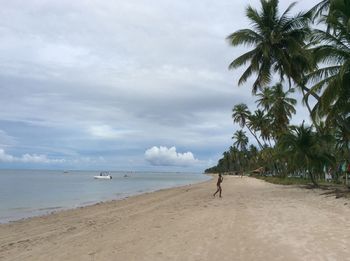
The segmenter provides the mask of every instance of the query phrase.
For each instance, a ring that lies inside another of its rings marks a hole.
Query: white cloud
[[[45,155],[29,154],[25,154],[20,157],[16,157],[12,155],[6,153],[4,149],[0,149],[0,162],[12,162],[31,163],[63,163],[66,161],[63,159],[50,159]]]
[[[116,139],[121,138],[123,132],[117,131],[110,126],[108,125],[100,125],[98,126],[90,126],[88,130],[89,134],[95,137],[103,139]]]
[[[0,162],[14,162],[15,160],[15,159],[12,155],[6,154],[4,150],[2,149],[0,149]]]
[[[190,166],[199,162],[198,160],[194,158],[194,156],[191,152],[179,153],[177,152],[175,147],[168,148],[163,146],[157,147],[155,146],[145,151],[145,159],[153,165],[160,166],[180,166],[184,167],[186,166]]]

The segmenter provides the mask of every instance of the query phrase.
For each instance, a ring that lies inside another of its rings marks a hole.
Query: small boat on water
[[[112,176],[107,172],[101,172],[100,175],[96,176],[93,177],[96,179],[112,179]]]

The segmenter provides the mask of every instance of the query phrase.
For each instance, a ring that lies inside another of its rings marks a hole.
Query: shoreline
[[[20,212],[15,212],[16,208],[12,208],[7,212],[2,212],[2,217],[0,220],[0,225],[13,223],[19,221],[26,220],[32,218],[50,215],[58,212],[71,210],[79,208],[87,207],[111,201],[120,200],[131,197],[148,193],[156,192],[158,190],[175,188],[183,186],[186,186],[186,184],[176,184],[169,187],[162,185],[157,188],[148,187],[146,186],[145,188],[133,191],[120,193],[114,193],[110,195],[106,195],[104,199],[87,200],[78,202],[71,201],[66,201],[61,203],[47,204],[46,206],[30,207],[19,207]],[[207,181],[206,179],[196,181],[192,181],[188,184],[195,184]],[[200,174],[204,176],[210,177],[210,175]],[[10,213],[12,209],[14,212]]]
[[[216,260],[218,257],[223,260],[346,260],[350,254],[348,247],[350,243],[350,227],[345,220],[350,214],[350,209],[345,200],[320,195],[320,191],[271,184],[263,181],[247,177],[224,177],[223,188],[223,198],[213,198],[212,194],[215,190],[216,181],[212,179],[204,182],[142,194],[123,199],[100,203],[90,206],[56,212],[52,214],[0,225],[0,260],[142,260]]]
[[[53,215],[60,212],[86,208],[94,206],[111,202],[119,201],[138,196],[141,196],[146,194],[153,193],[165,190],[169,190],[199,184],[203,183],[208,182],[213,178],[213,174],[202,174],[212,178],[211,179],[188,184],[186,185],[180,185],[172,187],[166,188],[157,189],[153,190],[136,193],[131,195],[123,196],[119,198],[109,199],[101,201],[95,202],[82,203],[81,205],[74,207],[49,207],[44,209],[58,209],[42,214],[34,215],[4,222],[0,222],[0,226],[3,225],[13,224],[17,222],[20,222],[29,220],[33,218],[39,218],[48,216]],[[39,212],[42,209],[38,209]]]

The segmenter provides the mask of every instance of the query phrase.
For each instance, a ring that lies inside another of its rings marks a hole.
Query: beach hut
[[[262,175],[264,173],[265,169],[264,167],[260,167],[252,171],[255,175],[256,174]]]

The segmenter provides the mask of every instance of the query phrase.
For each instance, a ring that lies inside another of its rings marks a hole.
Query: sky
[[[255,98],[251,96],[252,77],[246,84],[238,87],[238,80],[244,68],[233,71],[228,69],[229,62],[249,49],[242,47],[232,48],[225,39],[231,32],[251,26],[244,13],[248,4],[258,8],[260,1],[162,0],[131,0],[127,1],[87,0],[50,0],[8,1],[1,0],[0,41],[0,169],[51,169],[176,171],[201,172],[217,163],[223,152],[232,145],[232,135],[240,127],[232,123],[232,106],[242,102],[247,104],[251,110],[255,110]],[[292,120],[296,124],[308,119],[308,114],[299,99],[298,112]],[[310,8],[319,1],[299,1],[292,13]],[[292,1],[280,0],[280,9],[285,10]]]

